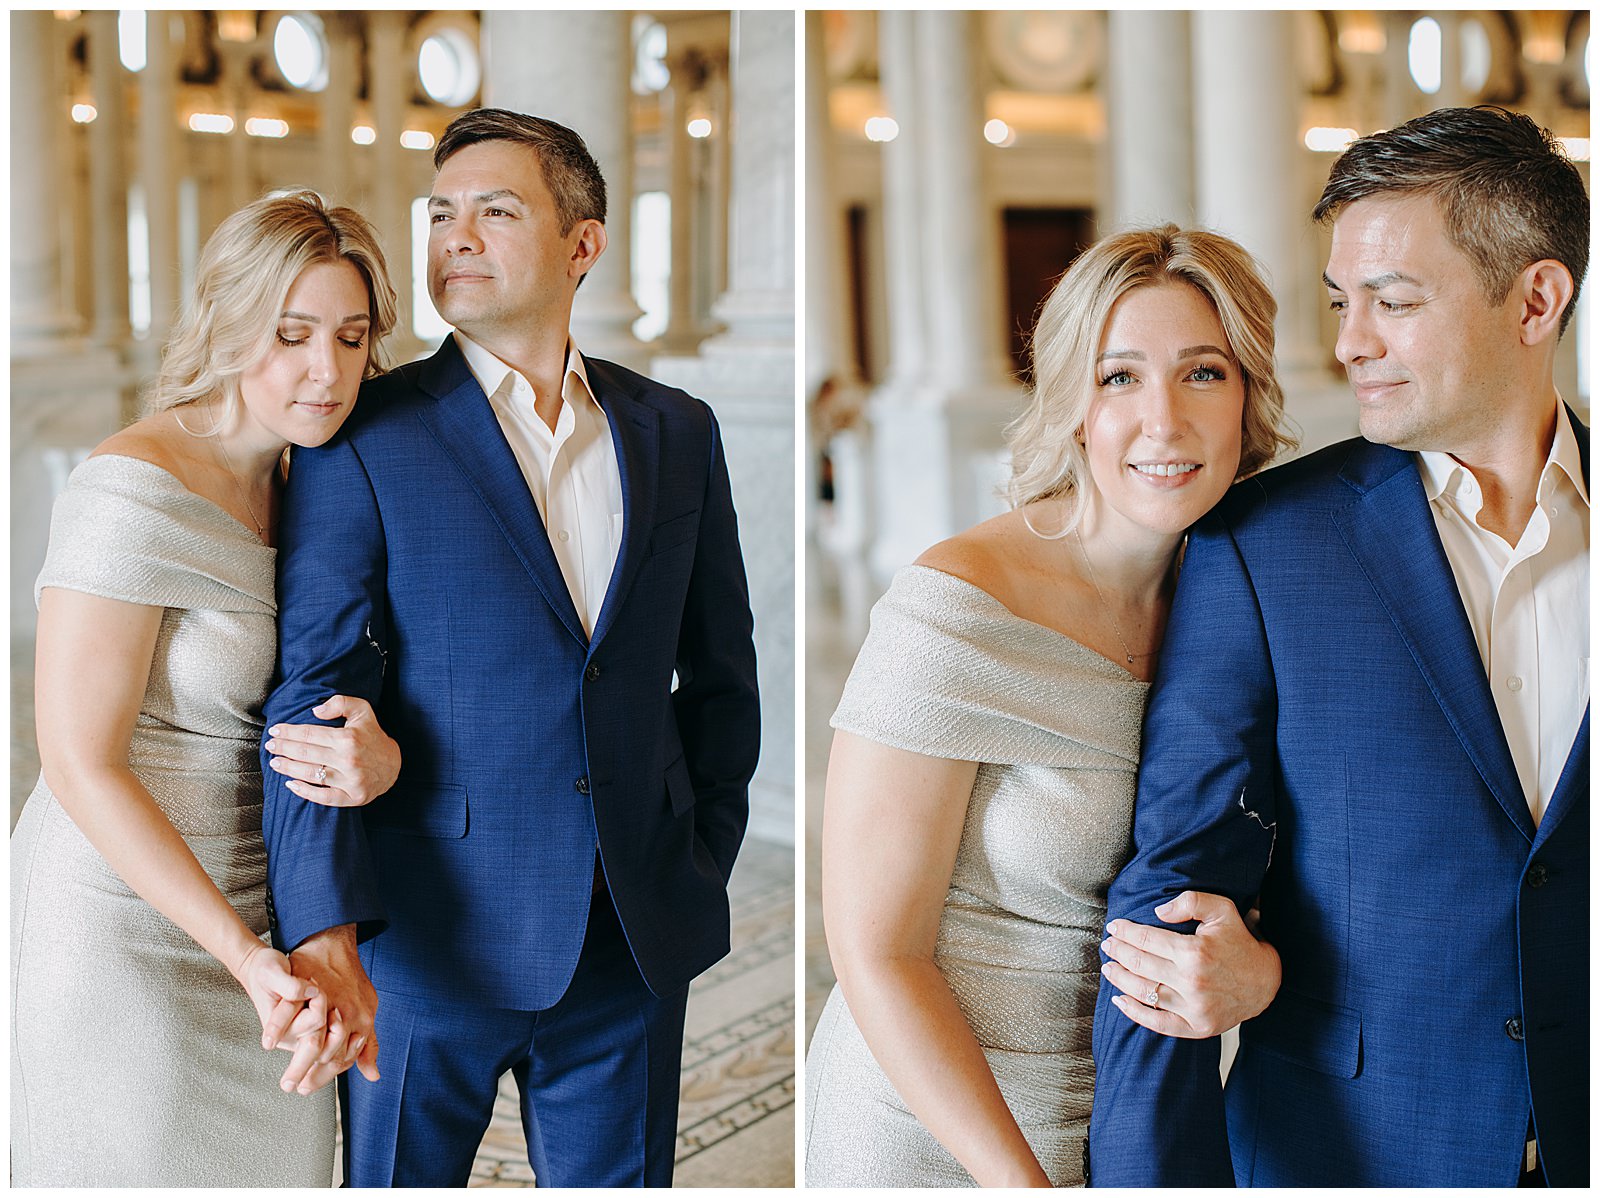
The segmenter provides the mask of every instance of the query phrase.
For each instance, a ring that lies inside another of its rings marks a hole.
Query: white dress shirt
[[[536,414],[534,389],[518,372],[457,330],[453,333],[469,367],[485,393],[533,495],[571,598],[586,633],[592,634],[620,549],[623,520],[621,478],[608,418],[592,393],[581,354],[570,340],[561,391],[562,404],[554,431]]]
[[[1564,406],[1559,406],[1553,443],[1538,484],[1535,509],[1514,547],[1476,522],[1483,503],[1482,489],[1470,470],[1448,454],[1426,450],[1417,454],[1419,470],[1438,531],[1466,610],[1522,788],[1537,827],[1572,748],[1589,696],[1589,495],[1584,484],[1577,442]]]

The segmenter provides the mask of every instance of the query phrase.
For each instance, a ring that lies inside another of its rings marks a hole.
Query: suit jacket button
[[[575,786],[578,793],[586,795],[590,794],[590,784],[587,776],[582,776],[576,780]]]
[[[601,673],[600,668],[594,664],[590,664],[585,671],[585,677],[588,681],[593,682],[599,679]]]
[[[1509,1038],[1517,1042],[1521,1042],[1525,1039],[1522,1020],[1517,1016],[1513,1016],[1505,1022],[1505,1031]]]
[[[1540,888],[1549,880],[1549,869],[1542,863],[1535,863],[1529,870],[1526,876],[1527,883],[1532,888]]]

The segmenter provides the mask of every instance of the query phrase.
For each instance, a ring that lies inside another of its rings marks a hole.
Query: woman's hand
[[[1270,944],[1257,940],[1231,900],[1210,894],[1187,891],[1153,910],[1166,923],[1200,922],[1193,936],[1119,919],[1111,921],[1101,949],[1112,959],[1101,967],[1102,974],[1122,993],[1111,1000],[1129,1019],[1161,1034],[1183,1038],[1209,1038],[1265,1011],[1281,984],[1281,961]]]
[[[288,776],[287,788],[300,797],[325,806],[348,807],[367,805],[392,787],[401,767],[401,755],[397,743],[383,732],[368,701],[338,694],[313,709],[315,715],[324,719],[344,718],[343,728],[306,724],[282,724],[268,729],[267,751],[272,755],[268,763],[275,772]]]
[[[326,1010],[326,995],[320,995],[302,1008],[277,1048],[293,1053],[293,1058],[279,1084],[284,1091],[308,1095],[321,1088],[353,1065],[365,1043],[365,1037],[350,1038],[348,1025],[338,1009]]]
[[[290,1027],[308,1003],[320,996],[317,988],[307,980],[293,974],[287,957],[258,940],[244,955],[231,972],[246,993],[255,1009],[263,1029],[261,1044],[265,1050],[277,1047]]]

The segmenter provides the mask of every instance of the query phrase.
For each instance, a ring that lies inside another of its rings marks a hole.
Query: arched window
[[[310,13],[295,13],[282,17],[276,27],[273,41],[275,61],[280,72],[291,85],[302,90],[319,91],[326,87],[328,76],[328,56],[326,39],[321,21]]]
[[[477,48],[462,30],[451,28],[439,31],[423,40],[418,53],[418,75],[424,90],[436,103],[459,108],[471,103],[478,93],[481,81],[481,68]]]

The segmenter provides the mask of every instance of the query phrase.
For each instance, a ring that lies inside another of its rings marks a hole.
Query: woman
[[[1239,478],[1264,466],[1284,444],[1281,394],[1272,371],[1274,303],[1245,251],[1224,237],[1169,227],[1106,238],[1079,258],[1044,303],[1034,341],[1035,395],[1012,429],[1011,511],[934,547],[898,575],[879,604],[835,717],[823,832],[823,914],[837,980],[808,1052],[808,1185],[1078,1185],[1094,1079],[1090,1047],[1108,884],[1129,854],[1141,716],[1172,594],[1184,533]],[[1217,964],[1204,965],[1176,933],[1154,932],[1165,965],[1109,947],[1143,971],[1107,965],[1129,1016],[1169,1034],[1215,1034],[1217,1017],[1264,1010],[1279,984],[1276,953],[1255,941],[1228,903],[1191,894],[1173,920],[1198,905]]]
[[[369,1047],[346,1042],[339,1014],[266,943],[266,862],[261,830],[260,714],[276,654],[273,532],[285,450],[325,443],[349,414],[362,379],[382,369],[376,346],[395,324],[396,300],[373,229],[356,213],[300,191],[255,202],[223,222],[200,255],[196,291],[167,347],[146,418],[108,439],[74,472],[54,511],[49,551],[38,584],[36,715],[42,772],[12,837],[12,1181],[19,1185],[330,1185],[335,1131],[332,1090],[309,1095]],[[316,714],[346,720],[342,730],[279,729],[274,767],[297,777],[296,792],[311,801],[346,805],[368,801],[396,780],[400,755],[363,701],[334,695]],[[295,1054],[281,1081],[270,1049],[283,1039]]]

